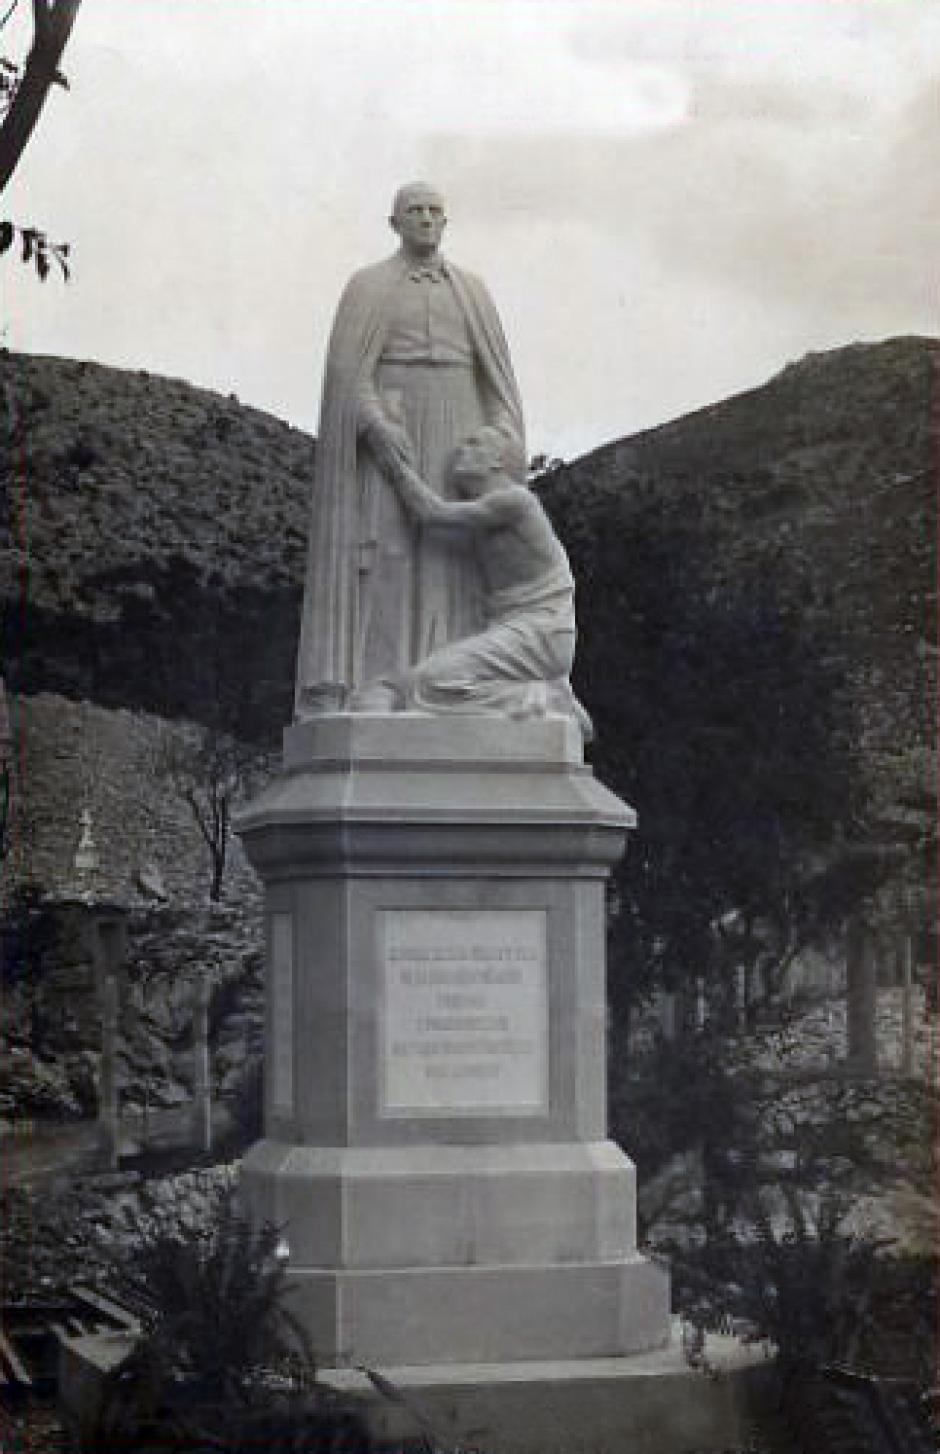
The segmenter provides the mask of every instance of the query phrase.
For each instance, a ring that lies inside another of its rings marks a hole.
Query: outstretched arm
[[[400,497],[408,512],[421,523],[426,525],[443,523],[448,519],[450,502],[443,501],[429,488],[419,474],[407,464],[401,463],[393,473],[392,478]]]
[[[392,476],[396,488],[408,512],[425,526],[454,528],[462,532],[490,528],[507,523],[524,504],[524,500],[517,501],[515,497],[524,493],[514,487],[496,490],[475,500],[463,501],[443,500],[430,489],[416,471],[402,463]]]

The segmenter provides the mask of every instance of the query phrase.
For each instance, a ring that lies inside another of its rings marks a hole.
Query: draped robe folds
[[[479,712],[519,717],[539,716],[553,710],[587,720],[572,694],[567,679],[574,659],[575,637],[574,585],[566,560],[534,581],[528,580],[487,594],[487,626],[480,632],[435,651],[405,674],[400,686],[408,706],[437,714]]]
[[[296,679],[296,715],[345,709],[350,694],[363,683],[363,629],[369,580],[383,526],[377,499],[396,508],[394,487],[380,476],[362,432],[368,420],[364,401],[381,394],[380,363],[396,291],[412,264],[402,253],[354,275],[340,300],[327,351],[308,544],[307,568]],[[483,420],[506,435],[508,471],[523,476],[526,458],[521,404],[501,324],[483,283],[448,262],[446,273],[464,315],[472,341]],[[419,625],[403,647],[389,646],[399,657],[370,665],[391,673],[411,664],[428,648]],[[374,603],[368,609],[379,616],[385,607],[410,613],[415,603]],[[459,613],[444,627],[445,639],[453,639]],[[435,489],[441,482],[427,481]]]

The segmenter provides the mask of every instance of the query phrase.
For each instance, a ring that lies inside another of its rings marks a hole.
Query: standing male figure
[[[389,221],[401,244],[394,256],[354,274],[340,300],[329,343],[324,377],[296,687],[295,715],[383,706],[381,687],[370,693],[369,685],[404,670],[444,644],[471,634],[481,623],[480,584],[473,554],[458,555],[413,525],[391,482],[399,465],[412,467],[438,496],[448,497],[447,462],[457,442],[487,425],[503,436],[508,473],[524,479],[526,454],[521,404],[501,323],[483,282],[443,258],[439,247],[446,220],[441,194],[425,183],[412,183],[398,190]]]

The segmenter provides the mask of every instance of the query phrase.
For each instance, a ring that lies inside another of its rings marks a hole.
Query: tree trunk
[[[901,1065],[902,1076],[913,1078],[915,1065],[913,956],[913,941],[910,933],[904,933],[901,948],[902,1036]]]
[[[212,903],[218,903],[221,897],[226,855],[224,841],[221,846],[211,848],[212,868],[212,873],[209,897]]]
[[[849,927],[847,946],[847,1013],[848,1059],[850,1067],[855,1073],[864,1076],[873,1075],[877,1069],[876,1021],[877,1011],[877,962],[873,937],[861,920],[854,920]]]
[[[51,87],[59,78],[59,63],[76,17],[81,0],[33,0],[34,20],[34,39],[19,86],[0,129],[0,193],[5,189],[13,174],[35,128]]]

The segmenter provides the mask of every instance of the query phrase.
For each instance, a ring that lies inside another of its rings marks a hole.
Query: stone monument
[[[500,324],[482,284],[439,256],[444,206],[435,190],[417,183],[397,194],[391,221],[402,243],[394,258],[353,278],[337,312],[326,372],[293,725],[286,729],[282,771],[240,816],[239,833],[265,884],[267,979],[265,1134],[244,1160],[241,1191],[253,1214],[284,1227],[297,1311],[324,1366],[379,1366],[615,1357],[665,1346],[669,1337],[668,1276],[636,1251],[634,1166],[606,1134],[605,880],[633,821],[631,810],[595,781],[582,756],[587,723],[567,684],[575,646],[574,588],[564,551],[523,478],[522,413]]]

